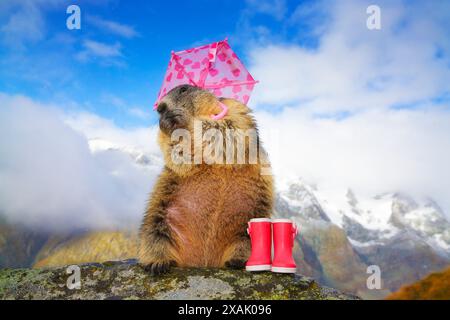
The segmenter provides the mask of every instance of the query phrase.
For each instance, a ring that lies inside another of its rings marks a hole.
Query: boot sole
[[[271,269],[271,265],[255,265],[251,266],[246,266],[246,271],[270,271]]]
[[[279,267],[273,267],[272,265],[271,271],[277,273],[296,273],[296,268]]]

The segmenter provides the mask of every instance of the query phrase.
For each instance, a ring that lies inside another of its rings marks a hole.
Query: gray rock
[[[335,299],[359,299],[358,297],[325,287],[321,287],[312,279],[300,275],[276,274],[268,272],[260,273],[251,273],[241,270],[216,269],[173,268],[169,273],[153,277],[146,272],[134,260],[117,262],[108,262],[101,264],[91,264],[81,265],[81,288],[69,290],[66,284],[69,276],[66,272],[67,268],[37,269],[0,269],[0,299],[250,299],[293,299],[297,300],[312,299],[316,300]]]

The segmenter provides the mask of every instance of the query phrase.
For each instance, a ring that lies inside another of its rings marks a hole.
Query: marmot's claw
[[[152,275],[157,275],[161,274],[166,273],[171,269],[169,268],[176,265],[175,261],[159,261],[161,262],[156,262],[147,264],[143,266],[144,269]]]
[[[225,267],[233,269],[242,269],[245,267],[246,261],[241,259],[232,259],[225,262]]]

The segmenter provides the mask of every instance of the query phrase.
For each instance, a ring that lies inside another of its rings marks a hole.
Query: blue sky
[[[162,80],[171,50],[179,50],[229,37],[229,42],[245,62],[247,45],[251,42],[248,23],[264,26],[276,34],[292,36],[280,22],[287,10],[294,9],[300,3],[294,2],[263,6],[256,10],[257,4],[253,2],[227,0],[223,1],[84,1],[72,2],[64,1],[33,1],[14,1],[0,6],[3,12],[0,16],[3,34],[0,50],[0,91],[10,94],[22,94],[45,102],[63,105],[67,109],[80,108],[110,119],[123,126],[132,126],[155,122],[156,117],[150,110]],[[66,7],[74,2],[81,8],[81,30],[67,30],[66,25]],[[15,19],[21,22],[14,24]]]
[[[277,79],[281,74],[264,76],[270,65],[259,73],[258,50],[268,50],[275,45],[286,51],[299,49],[314,53],[318,56],[328,48],[329,54],[327,64],[336,58],[336,63],[344,65],[352,60],[339,61],[324,43],[333,35],[337,37],[347,36],[349,56],[352,49],[361,49],[369,43],[376,51],[390,42],[396,46],[407,46],[412,51],[416,50],[411,39],[421,40],[429,29],[436,36],[429,41],[434,50],[435,62],[439,60],[448,61],[448,41],[429,25],[431,20],[444,31],[449,29],[448,15],[441,13],[450,7],[445,1],[436,6],[417,1],[379,1],[383,10],[384,29],[377,33],[366,30],[365,25],[367,1],[302,1],[286,0],[208,1],[204,0],[186,1],[153,1],[87,0],[75,2],[81,9],[81,30],[67,30],[66,25],[66,7],[73,2],[62,0],[5,1],[0,6],[0,91],[9,94],[21,94],[45,103],[57,104],[67,110],[84,110],[112,120],[120,126],[137,126],[155,123],[156,116],[151,107],[162,80],[171,50],[179,50],[229,37],[232,47],[262,82],[263,94],[276,96],[276,82],[286,85]],[[365,85],[372,90],[360,89],[361,96],[368,97],[372,94],[388,96],[379,86],[385,86],[389,90],[389,82],[398,75],[398,83],[405,75],[388,71],[367,78]],[[423,96],[389,101],[390,106],[400,108],[416,107],[431,100],[448,102],[449,89],[441,88]],[[317,116],[342,118],[354,112],[344,99],[340,107],[330,110],[314,109]],[[368,58],[369,68],[381,70],[387,62],[400,56],[390,57],[388,49],[377,62]],[[287,105],[309,102],[319,96],[310,90],[291,101],[281,101]],[[268,99],[256,99],[260,108],[280,113],[280,104]],[[360,19],[360,32],[355,36],[354,26],[345,26],[344,20],[354,22],[356,17]],[[304,74],[303,79],[309,83],[311,74]],[[370,102],[366,101],[357,107],[364,109]],[[424,18],[422,12],[430,17]],[[294,89],[301,93],[301,88]],[[319,97],[325,96],[321,91]]]

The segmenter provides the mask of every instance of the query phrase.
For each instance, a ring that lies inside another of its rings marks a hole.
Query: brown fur
[[[166,165],[157,182],[150,198],[141,229],[140,236],[139,258],[141,263],[153,273],[165,272],[170,265],[201,267],[242,267],[250,254],[250,242],[246,230],[248,220],[255,217],[269,217],[272,211],[273,201],[273,184],[271,175],[261,175],[261,159],[255,164],[186,164],[180,165],[174,164],[171,158],[172,146],[170,131],[163,125],[167,119],[161,119],[160,124],[159,143],[164,155]],[[187,86],[188,90],[183,93],[176,88],[171,91],[163,101],[168,113],[180,115],[182,126],[192,132],[194,119],[203,121],[203,129],[214,128],[224,131],[226,129],[248,129],[257,127],[248,107],[234,100],[228,99],[220,100],[229,107],[229,112],[223,120],[215,121],[210,119],[210,114],[219,112],[216,98],[208,92]],[[166,113],[160,116],[168,118]]]

